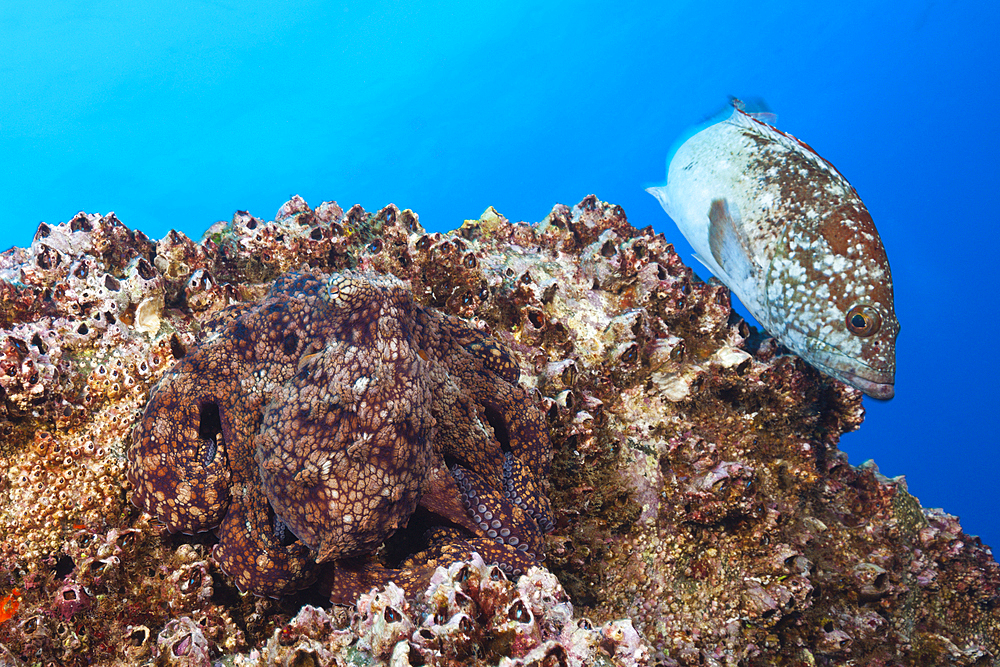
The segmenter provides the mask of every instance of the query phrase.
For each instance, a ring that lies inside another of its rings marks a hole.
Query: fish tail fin
[[[647,187],[645,191],[654,196],[659,202],[662,208],[672,217],[667,190],[667,186],[663,186]]]

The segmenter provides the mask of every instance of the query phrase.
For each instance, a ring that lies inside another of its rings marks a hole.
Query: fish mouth
[[[862,391],[866,395],[879,400],[888,400],[894,398],[894,384],[891,382],[880,382],[866,378],[850,371],[842,371],[838,376],[842,381],[853,386]]]
[[[894,372],[880,370],[869,366],[832,348],[814,337],[807,355],[800,355],[806,361],[827,375],[858,389],[871,398],[882,400],[888,400],[894,398]]]

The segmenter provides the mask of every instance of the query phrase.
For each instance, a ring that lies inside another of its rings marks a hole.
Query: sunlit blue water
[[[892,264],[900,322],[896,399],[883,404],[865,399],[870,413],[861,431],[844,437],[841,446],[856,464],[873,457],[886,475],[904,474],[921,502],[959,515],[966,530],[1000,546],[997,416],[1000,412],[997,275],[1000,60],[996,53],[1000,22],[995,3],[953,1],[887,3],[705,2],[440,3],[418,9],[408,2],[220,1],[147,0],[143,2],[2,2],[0,15],[0,246],[27,245],[39,221],[65,222],[79,210],[116,213],[121,220],[155,238],[174,227],[194,237],[240,208],[269,219],[290,194],[377,209],[390,202],[417,211],[425,228],[445,232],[492,205],[513,220],[539,221],[557,201],[572,205],[589,193],[623,206],[634,225],[663,231],[686,256],[691,250],[643,187],[663,181],[666,151],[687,128],[719,110],[730,95],[765,98],[781,127],[811,144],[855,185],[878,225]]]

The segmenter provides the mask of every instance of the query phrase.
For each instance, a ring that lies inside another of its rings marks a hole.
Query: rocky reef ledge
[[[413,212],[390,205],[375,213],[326,202],[313,209],[296,196],[268,222],[243,211],[209,229],[200,243],[174,231],[156,242],[110,215],[80,214],[65,224],[41,224],[30,247],[0,254],[0,452],[6,473],[0,487],[0,664],[315,665],[993,665],[1000,656],[1000,570],[990,551],[945,512],[922,508],[900,479],[886,479],[872,463],[853,467],[837,446],[840,435],[862,425],[861,393],[825,378],[733,315],[726,287],[697,279],[662,235],[630,226],[622,209],[589,196],[572,208],[558,204],[539,224],[511,223],[492,208],[449,234],[425,233]],[[130,434],[157,379],[198,340],[202,323],[227,305],[260,298],[277,276],[304,267],[329,272],[350,268],[394,274],[409,284],[417,302],[478,322],[516,353],[522,383],[547,416],[555,456],[547,489],[557,526],[546,538],[546,562],[515,581],[478,559],[438,569],[426,594],[408,601],[395,585],[360,597],[355,608],[330,606],[316,589],[277,599],[241,595],[211,559],[212,534],[172,535],[130,504],[124,469]]]

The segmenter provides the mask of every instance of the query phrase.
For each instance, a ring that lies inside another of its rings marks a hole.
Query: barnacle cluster
[[[649,664],[649,649],[627,619],[596,626],[583,617],[574,617],[573,606],[555,576],[541,568],[532,568],[514,584],[497,566],[487,565],[476,553],[467,561],[459,561],[437,570],[426,592],[417,599],[406,599],[402,590],[394,585],[359,596],[356,611],[346,618],[311,606],[306,606],[284,626],[275,630],[264,647],[238,659],[239,665],[352,664],[440,665],[497,664],[506,667],[525,667],[529,665],[550,665]]]
[[[0,487],[0,599],[18,590],[19,607],[0,626],[0,659],[10,664],[103,662],[177,664],[567,664],[728,665],[813,664],[993,664],[1000,655],[1000,570],[990,551],[942,511],[922,509],[901,479],[886,479],[872,463],[854,466],[838,448],[840,435],[861,426],[861,393],[822,376],[733,315],[725,287],[698,279],[661,234],[631,226],[621,209],[589,196],[573,207],[559,205],[539,224],[510,222],[492,208],[448,234],[426,233],[413,212],[390,205],[375,213],[291,199],[270,222],[243,212],[212,227],[200,243],[174,231],[155,243],[111,216],[79,215],[66,224],[41,226],[31,246],[0,253],[0,454],[7,470]],[[288,271],[346,272],[393,275],[408,285],[414,302],[472,322],[510,352],[520,369],[520,384],[544,414],[554,453],[547,488],[555,529],[545,537],[545,562],[515,581],[474,556],[444,563],[411,546],[428,524],[419,514],[372,556],[381,567],[427,568],[429,587],[408,596],[390,584],[361,596],[354,611],[328,607],[323,590],[311,589],[277,600],[240,594],[212,557],[213,534],[174,535],[128,504],[124,465],[132,433],[154,384],[202,341],[202,325],[234,304],[258,301]]]

